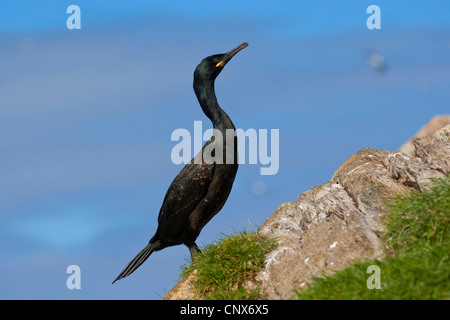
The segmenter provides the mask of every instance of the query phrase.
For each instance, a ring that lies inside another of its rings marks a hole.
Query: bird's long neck
[[[201,80],[199,81],[194,81],[194,89],[195,93],[204,113],[211,121],[215,129],[218,129],[224,133],[226,129],[235,129],[234,124],[224,110],[219,106],[215,93],[214,84],[214,80]]]

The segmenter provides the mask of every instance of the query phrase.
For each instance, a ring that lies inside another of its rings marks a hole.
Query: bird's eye
[[[222,61],[220,58],[215,58],[216,67],[223,67],[224,65],[223,59]]]

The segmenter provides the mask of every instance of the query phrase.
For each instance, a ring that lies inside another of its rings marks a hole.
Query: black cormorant
[[[200,250],[195,242],[203,227],[220,211],[227,199],[232,187],[238,167],[237,154],[237,141],[234,124],[229,117],[218,105],[213,82],[233,56],[249,45],[245,42],[234,49],[224,54],[218,54],[207,57],[196,67],[194,74],[194,90],[203,111],[213,124],[213,128],[219,130],[222,135],[216,134],[205,144],[200,152],[180,172],[169,187],[160,210],[158,218],[158,228],[146,247],[138,253],[136,257],[126,266],[113,283],[131,274],[154,252],[170,246],[184,244],[189,248],[192,260]],[[223,161],[207,161],[203,152],[207,148],[212,151],[210,156],[215,157],[215,151],[222,151]],[[225,141],[219,141],[218,137],[230,137],[230,130],[233,134],[232,137],[233,141],[231,145]]]

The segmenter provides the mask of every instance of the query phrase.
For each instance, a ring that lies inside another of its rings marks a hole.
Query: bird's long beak
[[[228,52],[224,54],[224,55],[221,61],[219,61],[216,65],[216,67],[224,67],[232,58],[234,56],[240,51],[248,46],[248,43],[245,42]]]

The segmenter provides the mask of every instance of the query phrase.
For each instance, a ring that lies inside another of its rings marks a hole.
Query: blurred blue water
[[[82,9],[82,31],[65,30],[65,9],[71,2],[19,2],[15,5],[0,4],[0,62],[0,209],[0,299],[158,299],[176,283],[180,264],[187,262],[188,250],[180,246],[157,252],[134,274],[112,286],[111,282],[134,255],[143,247],[155,231],[157,214],[167,187],[181,168],[170,161],[172,131],[178,128],[192,129],[195,120],[203,120],[204,131],[209,125],[197,103],[192,87],[192,74],[196,65],[207,55],[226,51],[246,40],[250,45],[231,62],[216,81],[218,101],[240,129],[280,129],[280,170],[275,176],[260,176],[260,165],[241,165],[231,194],[225,206],[200,235],[199,244],[206,244],[225,234],[260,224],[283,202],[296,200],[300,193],[329,180],[336,169],[353,153],[365,147],[395,150],[436,114],[448,113],[450,74],[450,24],[443,17],[448,4],[442,1],[426,6],[413,1],[407,6],[379,1],[383,19],[381,31],[365,30],[365,9],[370,3],[350,1],[349,6],[289,5],[277,6],[261,1],[255,11],[255,5],[234,3],[222,11],[216,6],[200,10],[205,2],[170,7],[158,2],[133,1],[116,3],[77,1]],[[80,265],[82,273],[82,290],[67,290],[65,269],[72,264]],[[387,61],[386,73],[377,72],[367,59],[367,52],[377,52]],[[254,183],[265,187],[264,192],[254,192]]]

